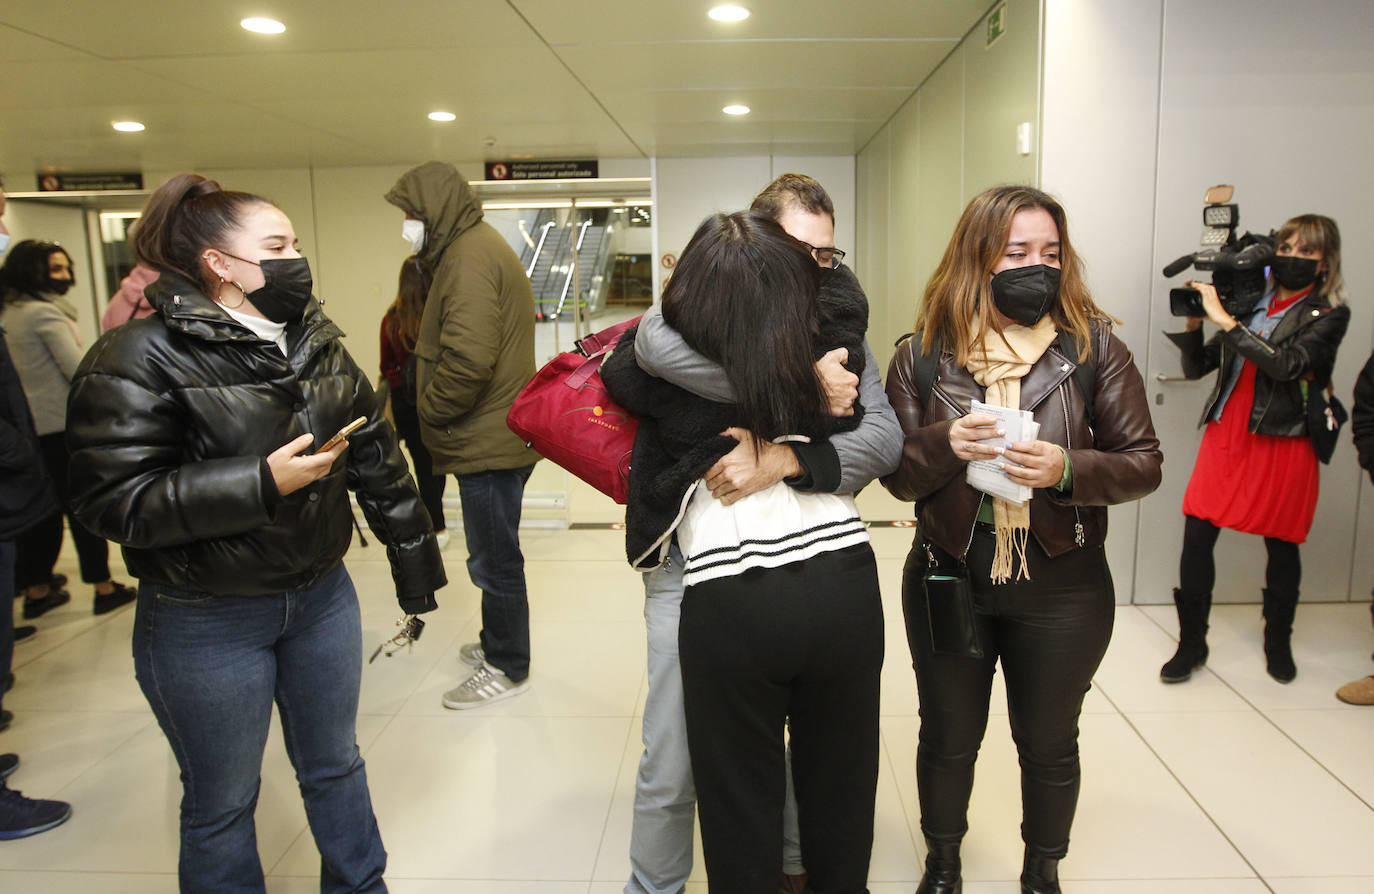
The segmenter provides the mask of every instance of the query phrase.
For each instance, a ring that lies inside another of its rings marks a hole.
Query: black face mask
[[[1275,256],[1271,263],[1271,269],[1277,284],[1290,291],[1300,291],[1312,285],[1317,279],[1319,262],[1315,259],[1292,256]]]
[[[1024,326],[1031,327],[1037,324],[1050,309],[1057,299],[1061,274],[1059,269],[1042,264],[1005,270],[992,276],[991,287],[995,306],[1003,315]]]
[[[74,284],[71,280],[57,280],[49,278],[46,282],[44,288],[45,291],[59,295],[65,295]]]
[[[244,296],[268,319],[278,323],[292,323],[300,320],[311,297],[313,281],[307,258],[265,259],[259,263],[224,252],[237,259],[254,264],[262,269],[265,281],[264,286]]]

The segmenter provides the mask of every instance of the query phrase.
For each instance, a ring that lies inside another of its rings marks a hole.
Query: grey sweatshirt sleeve
[[[838,454],[841,476],[837,493],[854,493],[875,479],[896,470],[902,457],[904,436],[894,411],[887,398],[874,354],[865,339],[864,346],[866,362],[859,386],[859,398],[864,410],[864,417],[854,431],[837,434],[829,440]]]
[[[865,340],[866,365],[859,386],[859,397],[866,413],[855,431],[835,435],[828,442],[837,456],[839,468],[838,484],[819,468],[810,470],[815,483],[839,493],[855,493],[876,478],[894,471],[901,460],[904,436],[884,390],[875,357]],[[723,371],[718,365],[694,351],[663,319],[659,307],[655,306],[644,314],[635,342],[635,355],[639,366],[645,371],[707,399],[733,403],[735,395]]]
[[[635,341],[635,357],[640,368],[649,374],[665,380],[698,396],[717,402],[734,403],[737,398],[722,368],[687,345],[678,332],[670,327],[662,317],[660,306],[655,305],[643,315]]]

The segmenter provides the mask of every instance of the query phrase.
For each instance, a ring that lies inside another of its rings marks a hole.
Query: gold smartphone
[[[338,432],[317,450],[317,452],[326,452],[343,440],[367,422],[367,417],[363,416],[356,419],[342,427]]]

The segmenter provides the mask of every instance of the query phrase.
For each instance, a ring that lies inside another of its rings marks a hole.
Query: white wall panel
[[[1089,284],[1099,305],[1123,321],[1115,333],[1131,347],[1142,372],[1147,369],[1150,334],[1151,285],[1156,274],[1152,256],[1161,12],[1159,1],[1105,5],[1089,0],[1051,0],[1046,5],[1041,186],[1065,204],[1072,242],[1086,264]],[[1107,550],[1120,601],[1130,601],[1135,587],[1134,571],[1140,502],[1111,507]],[[1164,568],[1152,568],[1137,600],[1157,601],[1170,595],[1166,581],[1177,561]],[[1170,542],[1177,540],[1173,524],[1166,534],[1154,534]]]
[[[864,288],[870,304],[870,327],[868,338],[881,369],[885,372],[891,353],[891,341],[887,327],[880,322],[885,320],[893,303],[893,297],[888,285],[890,174],[890,132],[885,128],[868,145],[857,159],[856,259],[854,269]]]

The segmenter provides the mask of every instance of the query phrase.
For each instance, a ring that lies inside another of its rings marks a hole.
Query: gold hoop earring
[[[227,309],[231,310],[238,309],[246,300],[246,292],[240,283],[236,281],[230,281],[221,276],[221,284],[217,292],[215,301]],[[240,301],[236,304],[231,306],[223,302],[221,298],[222,289],[225,284],[231,284],[237,288],[241,294]]]

